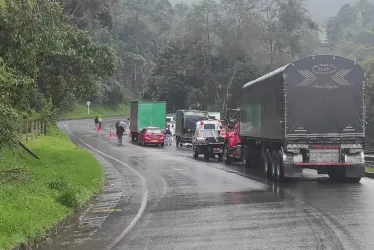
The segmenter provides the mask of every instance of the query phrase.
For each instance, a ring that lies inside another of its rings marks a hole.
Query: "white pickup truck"
[[[192,144],[193,156],[196,160],[200,154],[204,154],[204,158],[207,162],[211,158],[215,158],[216,154],[218,156],[218,160],[222,162],[223,156],[223,151],[224,139],[220,135],[222,127],[221,123],[217,120],[210,119],[196,122],[194,126],[192,140]]]

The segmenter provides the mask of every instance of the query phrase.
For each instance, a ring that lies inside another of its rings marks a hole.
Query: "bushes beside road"
[[[66,136],[55,130],[53,135],[42,136],[29,142],[27,146],[40,157],[39,161],[21,149],[17,151],[1,150],[0,171],[0,249],[8,249],[14,247],[22,242],[27,242],[43,236],[46,230],[52,227],[66,216],[71,214],[89,200],[93,195],[99,191],[104,179],[104,173],[102,167],[90,153],[82,149],[77,148]]]
[[[109,106],[101,105],[94,105],[90,106],[90,112],[88,115],[87,106],[88,105],[82,104],[78,104],[74,106],[74,107],[71,111],[62,116],[61,119],[71,119],[88,118],[92,118],[101,115],[104,117],[117,117],[126,116],[130,114],[129,105],[118,105],[113,107]]]

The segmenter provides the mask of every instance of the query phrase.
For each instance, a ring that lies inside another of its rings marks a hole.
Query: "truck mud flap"
[[[283,165],[284,169],[284,174],[285,178],[298,178],[302,176],[302,168],[300,167],[298,167],[292,164],[285,164]]]

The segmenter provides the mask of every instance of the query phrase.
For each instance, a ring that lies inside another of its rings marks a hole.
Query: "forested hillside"
[[[39,0],[17,1],[3,0],[0,8],[1,42],[0,51],[2,80],[0,90],[3,100],[0,107],[2,115],[12,119],[3,119],[0,134],[7,134],[14,129],[20,114],[37,112],[46,117],[53,117],[67,110],[71,104],[89,99],[94,103],[113,105],[127,102],[132,98],[167,100],[169,110],[192,107],[201,109],[222,110],[227,106],[235,107],[239,99],[241,86],[256,77],[300,57],[318,53],[334,53],[356,59],[365,65],[371,75],[374,37],[373,24],[373,5],[364,0],[342,7],[337,15],[333,16],[321,25],[317,25],[301,0],[223,0],[219,2],[212,0],[203,0],[192,6],[182,4],[172,5],[169,0],[93,0],[89,1],[77,0],[43,1]],[[320,41],[320,34],[325,34],[327,41]],[[318,0],[311,6],[318,6]],[[313,10],[320,7],[307,7]]]

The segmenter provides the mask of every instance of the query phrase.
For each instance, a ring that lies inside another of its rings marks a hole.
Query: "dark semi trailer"
[[[266,175],[280,181],[286,178],[300,177],[303,168],[316,169],[319,174],[328,174],[331,179],[338,181],[359,182],[365,171],[364,155],[363,151],[365,136],[365,71],[357,62],[339,56],[327,55],[318,55],[300,59],[248,83],[243,86],[240,113],[239,133],[241,142],[242,160],[248,167],[262,164]]]

